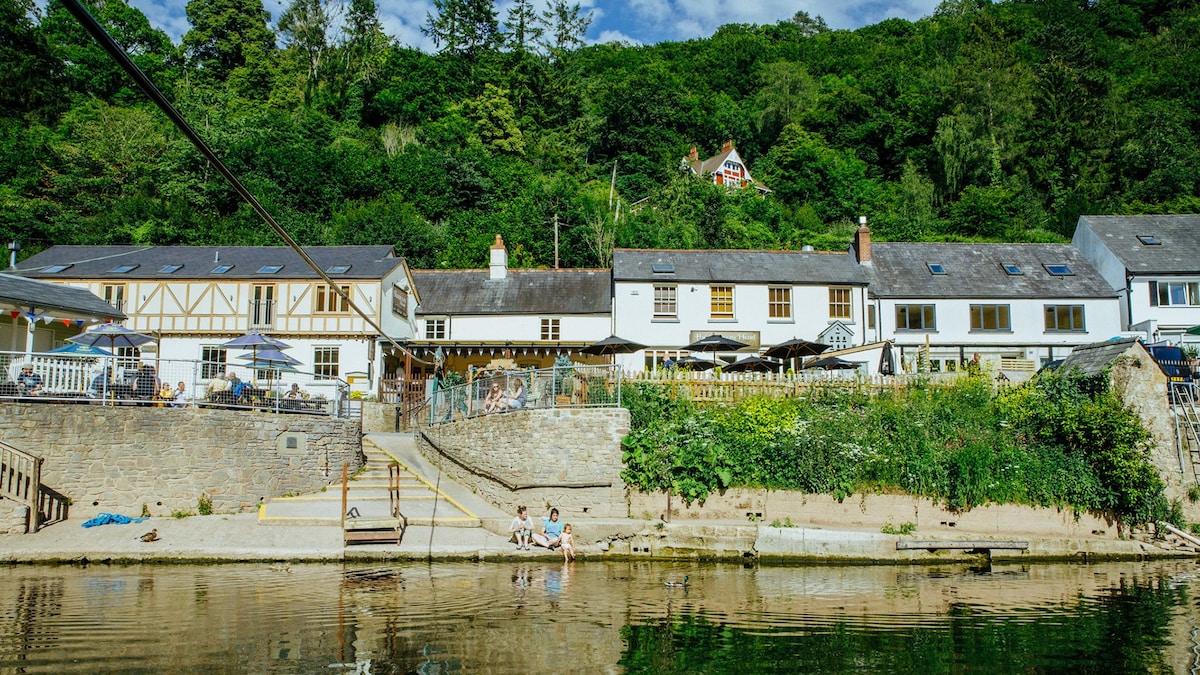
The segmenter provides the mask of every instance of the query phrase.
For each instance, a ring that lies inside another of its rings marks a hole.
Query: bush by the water
[[[1170,517],[1163,484],[1148,457],[1150,436],[1136,415],[1109,389],[1105,376],[1090,377],[1075,373],[1047,373],[1024,385],[995,392],[985,377],[967,377],[950,387],[917,386],[872,397],[848,390],[824,390],[810,398],[752,398],[729,406],[698,406],[670,385],[642,384],[626,392],[632,428],[625,441],[625,482],[644,491],[671,490],[688,501],[705,499],[713,491],[736,486],[826,493],[841,499],[858,492],[904,493],[925,497],[959,510],[990,503],[1052,506],[1111,513],[1132,524]]]

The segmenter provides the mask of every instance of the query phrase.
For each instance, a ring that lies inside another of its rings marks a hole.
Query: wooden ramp
[[[349,514],[357,512],[349,509],[348,499],[349,489],[348,465],[343,465],[342,498],[342,527],[344,534],[344,544],[391,543],[400,544],[408,524],[407,519],[401,510],[400,495],[401,468],[398,462],[393,461],[388,464],[388,477],[389,519],[366,519],[358,517],[351,518]]]

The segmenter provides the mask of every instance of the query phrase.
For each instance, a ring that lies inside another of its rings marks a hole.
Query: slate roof
[[[85,289],[31,279],[11,274],[0,274],[0,306],[24,310],[34,307],[39,311],[47,310],[54,318],[68,318],[125,319],[126,315]]]
[[[1124,338],[1105,342],[1088,344],[1074,348],[1058,367],[1063,373],[1076,369],[1087,375],[1094,375],[1101,374],[1115,360],[1140,342],[1137,338]]]
[[[1116,294],[1078,249],[1066,244],[998,244],[873,242],[871,246],[871,296],[884,298],[1114,298]],[[1061,276],[1049,274],[1044,265],[1066,264],[1074,274]],[[929,264],[941,264],[946,272],[941,275],[931,273]],[[1022,274],[1008,274],[1004,265],[1017,265]]]
[[[1105,245],[1129,272],[1139,274],[1200,273],[1200,215],[1186,215],[1087,216],[1080,217],[1078,225],[1086,225],[1095,233],[1099,242]],[[1138,240],[1139,235],[1156,237],[1162,244],[1147,245]]]
[[[868,281],[867,273],[849,254],[800,251],[702,250],[615,249],[613,255],[613,282],[752,283],[802,285],[806,284],[865,285]],[[655,272],[656,265],[661,270],[672,270]]]
[[[505,279],[491,280],[489,270],[414,270],[412,275],[421,300],[417,316],[444,315],[520,315],[525,314],[566,315],[611,314],[611,293],[610,276],[607,270],[576,269],[538,270],[509,269]]]
[[[46,279],[219,279],[234,280],[257,279],[319,279],[318,275],[288,246],[237,247],[233,246],[71,246],[53,246],[21,262],[16,270],[24,276]],[[394,257],[391,246],[334,246],[305,248],[308,255],[324,270],[333,265],[351,265],[345,274],[330,274],[335,278],[358,279],[382,279],[403,263],[403,258]],[[282,269],[275,273],[258,273],[259,268],[269,265],[281,265]],[[111,271],[119,265],[138,265],[132,271],[121,273]],[[52,265],[71,265],[67,269],[56,273],[44,271]],[[232,269],[222,274],[211,272],[218,265],[233,265]],[[161,271],[165,266],[182,265],[180,269],[169,273]]]

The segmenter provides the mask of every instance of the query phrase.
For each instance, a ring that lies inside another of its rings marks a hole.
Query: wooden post
[[[345,529],[346,514],[348,509],[348,470],[349,462],[343,464],[342,479],[341,519],[341,525],[344,532]]]

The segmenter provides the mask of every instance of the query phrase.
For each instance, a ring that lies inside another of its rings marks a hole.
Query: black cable
[[[76,0],[62,0],[63,4],[114,61],[129,74],[137,85],[173,123],[234,189],[290,248],[294,250],[310,268],[340,296],[361,317],[381,336],[398,349],[421,363],[427,363],[414,355],[396,340],[383,331],[381,327],[355,304],[352,298],[319,267],[296,241],[284,230],[205,142],[151,81],[130,58],[121,46],[108,34],[100,23]]]

